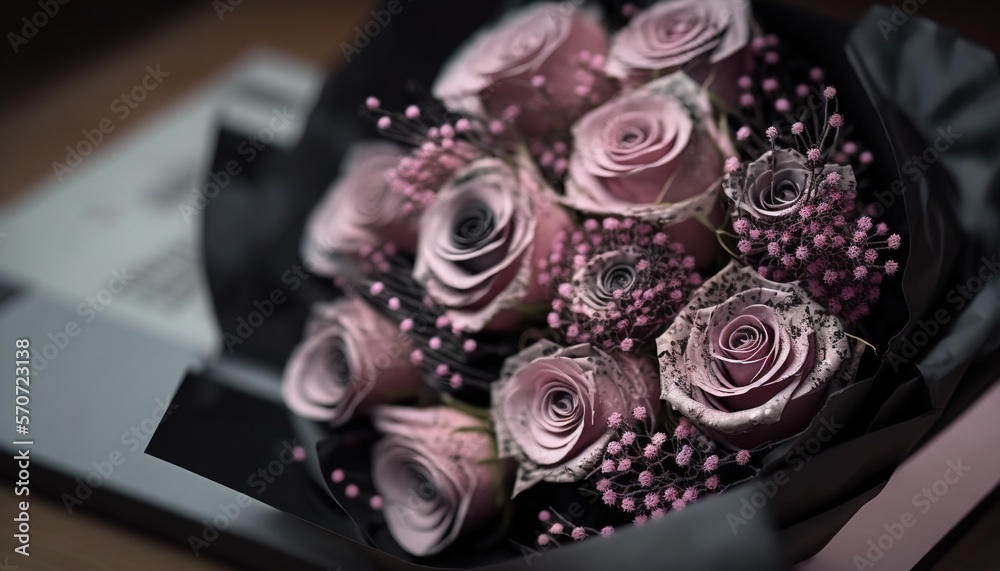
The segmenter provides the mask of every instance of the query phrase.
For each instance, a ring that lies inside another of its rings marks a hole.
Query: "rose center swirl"
[[[629,125],[619,131],[618,136],[618,142],[621,147],[626,148],[630,148],[643,141],[645,137],[645,133],[639,128],[635,126]]]
[[[452,244],[457,248],[465,250],[471,250],[481,245],[492,233],[496,220],[496,214],[485,202],[478,200],[468,202],[470,203],[454,217],[450,236]]]
[[[604,267],[597,277],[596,284],[598,293],[601,298],[607,300],[614,299],[614,292],[619,290],[626,294],[632,289],[636,282],[636,270],[634,265],[619,261]]]
[[[771,194],[769,202],[773,205],[779,205],[791,203],[799,197],[799,188],[791,181],[785,180],[780,182],[772,188]]]
[[[729,347],[736,350],[743,350],[755,347],[759,344],[761,337],[761,332],[754,327],[745,325],[738,328],[731,336],[728,341]]]
[[[342,339],[337,338],[332,341],[328,356],[329,368],[334,381],[339,385],[344,386],[350,383],[351,371],[346,345]]]
[[[407,479],[411,485],[411,489],[415,490],[421,499],[428,502],[434,501],[437,496],[437,489],[432,480],[427,472],[426,468],[416,463],[411,462],[405,465],[403,469]]]
[[[552,387],[544,393],[541,404],[542,404],[543,421],[548,428],[560,432],[570,428],[575,425],[581,415],[579,395],[564,386],[562,387]]]
[[[657,27],[657,40],[662,43],[667,44],[673,43],[679,38],[687,35],[700,24],[700,20],[696,15],[688,14],[674,14],[660,22],[660,26]]]
[[[565,416],[570,414],[575,406],[575,397],[566,391],[557,391],[552,398],[552,410],[561,416]]]
[[[776,172],[770,171],[762,173],[755,184],[756,189],[750,198],[754,207],[765,212],[771,212],[782,211],[793,207],[802,197],[808,183],[805,172],[788,169],[783,169]]]

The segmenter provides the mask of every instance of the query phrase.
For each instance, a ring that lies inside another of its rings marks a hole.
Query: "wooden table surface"
[[[234,7],[220,18],[212,1],[188,4],[163,24],[150,26],[124,48],[98,54],[68,68],[61,68],[58,77],[10,85],[5,79],[4,107],[0,112],[0,205],[40,182],[53,178],[51,163],[65,156],[65,144],[79,140],[81,131],[107,115],[109,103],[135,82],[135,73],[151,63],[159,63],[172,74],[107,138],[114,139],[137,127],[142,121],[228,66],[254,46],[267,45],[331,69],[343,62],[338,44],[351,37],[353,26],[363,21],[376,0],[325,2],[317,0],[262,0],[251,2],[229,0]],[[33,541],[31,561],[12,555],[13,541],[9,534],[0,534],[0,570],[80,570],[119,570],[123,569],[219,571],[236,567],[205,557],[195,558],[185,545],[174,544],[87,512],[68,515],[57,500],[31,496]],[[995,30],[997,20],[979,12],[979,3],[925,1],[918,13],[949,25],[998,52],[1000,39]],[[980,523],[953,545],[947,557],[935,569],[982,568],[972,562],[998,558],[999,549],[993,546],[995,531],[1000,529],[1000,509],[986,512]],[[871,2],[864,0],[825,2],[785,0],[848,21],[860,17]],[[9,485],[0,486],[0,514],[15,514],[16,499]],[[59,42],[58,33],[40,34],[31,42]],[[16,26],[4,21],[3,33]]]

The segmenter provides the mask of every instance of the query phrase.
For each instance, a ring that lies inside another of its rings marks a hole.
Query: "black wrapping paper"
[[[846,59],[870,103],[868,110],[854,97],[845,102],[849,120],[857,121],[882,158],[875,193],[871,198],[892,224],[906,223],[909,252],[903,276],[902,291],[906,307],[891,310],[909,316],[904,328],[893,336],[874,374],[834,396],[821,416],[844,418],[852,406],[837,406],[852,398],[858,402],[845,432],[866,430],[866,435],[835,445],[807,462],[793,465],[794,477],[775,499],[774,509],[792,561],[814,554],[860,506],[859,499],[880,489],[893,468],[918,446],[963,409],[971,395],[979,394],[1000,376],[997,333],[1000,328],[1000,287],[995,279],[975,282],[993,271],[1000,243],[1000,167],[994,159],[998,148],[1000,72],[994,55],[928,20],[914,19],[886,40],[877,22],[890,19],[890,10],[876,7],[850,31],[844,49]],[[771,456],[785,455],[817,436],[814,428]],[[825,62],[840,87],[850,75],[838,73],[836,60]],[[870,337],[881,350],[879,330],[872,328]],[[769,468],[775,470],[788,465],[777,459]],[[956,391],[965,392],[965,399],[952,399]],[[816,28],[801,25],[799,35]],[[786,36],[794,42],[794,28]]]
[[[371,488],[363,479],[369,470],[368,427],[358,422],[331,436],[317,425],[290,416],[279,401],[276,371],[234,359],[239,365],[212,366],[186,377],[171,402],[180,405],[160,425],[147,448],[146,452],[330,531],[330,543],[342,551],[343,556],[330,561],[326,567],[358,571],[396,569],[494,569],[498,571],[620,568],[676,571],[711,569],[720,571],[783,570],[784,560],[773,523],[766,510],[762,510],[737,534],[733,534],[726,514],[737,513],[756,491],[752,484],[695,504],[680,514],[623,531],[610,538],[597,538],[562,548],[538,549],[535,545],[483,538],[460,541],[438,557],[414,559],[395,546],[379,519],[366,505]],[[343,469],[349,480],[363,489],[356,499],[346,499],[325,482],[333,466]],[[307,448],[310,458],[302,463],[287,461],[289,445]],[[565,499],[589,506],[589,499],[562,487]],[[288,539],[290,553],[295,553],[294,539]],[[260,386],[270,376],[272,387]],[[271,473],[265,480],[260,474],[262,469]],[[289,569],[305,569],[298,562]],[[242,381],[253,376],[254,384]],[[531,536],[532,527],[521,534]]]
[[[214,417],[215,430],[262,440],[256,451],[240,449],[226,451],[266,460],[265,448],[295,437],[310,452],[299,478],[281,478],[262,500],[356,541],[343,546],[380,561],[412,562],[438,567],[554,568],[707,569],[773,569],[814,555],[884,484],[893,468],[1000,376],[1000,280],[981,278],[974,296],[956,292],[995,266],[1000,241],[1000,106],[1000,75],[994,55],[917,16],[885,40],[877,23],[890,17],[889,9],[875,8],[851,29],[787,7],[761,4],[754,11],[762,26],[826,69],[829,81],[837,85],[842,109],[877,156],[870,197],[893,229],[902,232],[908,252],[902,279],[890,284],[876,314],[866,321],[862,334],[876,349],[867,354],[857,383],[834,394],[809,429],[771,452],[759,480],[705,500],[663,519],[533,557],[508,544],[458,546],[438,559],[413,560],[393,546],[376,514],[345,502],[327,479],[331,466],[346,464],[363,478],[366,468],[363,422],[356,427],[357,440],[349,444],[323,427],[294,418],[273,400],[249,401],[220,393],[210,375],[190,375],[176,397],[202,406],[182,406],[179,411],[200,411],[200,419],[178,413],[161,425],[149,452],[242,492],[248,488],[245,475],[218,461],[225,439],[206,440],[199,451],[183,441],[192,424]],[[378,95],[388,107],[401,108],[416,96],[399,90],[409,77],[426,89],[446,57],[495,10],[491,3],[416,3],[345,69],[330,78],[299,148],[288,154],[274,152],[210,203],[205,215],[205,258],[218,318],[224,332],[277,287],[289,294],[289,301],[233,352],[262,366],[273,380],[299,337],[309,304],[337,294],[330,284],[312,276],[293,291],[281,276],[301,262],[297,249],[305,217],[336,173],[341,155],[352,140],[375,133],[357,111],[366,95]],[[937,156],[915,175],[913,158],[938,143]],[[234,151],[221,136],[216,162],[224,163]],[[448,21],[448,33],[427,34]],[[762,508],[745,509],[765,495]],[[448,16],[461,9],[462,20]]]

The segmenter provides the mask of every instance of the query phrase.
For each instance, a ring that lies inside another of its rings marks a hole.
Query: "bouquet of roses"
[[[269,317],[229,347],[231,355],[185,379],[147,451],[331,532],[319,541],[353,569],[410,562],[437,567],[520,566],[551,568],[772,568],[813,556],[876,494],[896,467],[1000,377],[1000,280],[991,281],[1000,229],[994,182],[999,179],[1000,73],[993,55],[918,17],[884,38],[888,9],[874,9],[852,28],[783,6],[720,0],[507,3],[499,19],[475,32],[496,10],[489,2],[417,2],[328,82],[296,150],[269,150],[205,208],[206,271],[221,329],[228,330],[262,300],[274,300]],[[222,133],[216,161],[222,164],[241,138]]]
[[[567,3],[539,3],[513,12],[471,39],[447,65],[432,88],[437,100],[392,111],[370,96],[364,105],[388,140],[357,143],[345,159],[341,176],[309,217],[303,253],[311,271],[333,279],[346,295],[315,306],[303,340],[289,360],[282,383],[285,402],[296,414],[339,427],[367,415],[380,437],[372,446],[370,509],[381,511],[392,537],[411,555],[429,556],[504,519],[520,501],[537,508],[537,547],[612,533],[616,526],[656,519],[756,475],[765,452],[808,427],[830,393],[853,384],[865,348],[864,324],[900,267],[902,237],[872,213],[864,172],[875,157],[849,127],[850,116],[821,70],[785,51],[778,37],[759,30],[742,1],[666,0],[640,10],[626,5],[624,26],[611,32],[596,10]],[[599,497],[604,508],[580,517],[521,495],[543,481],[588,490]],[[334,468],[330,484],[348,498],[360,495],[359,485]]]

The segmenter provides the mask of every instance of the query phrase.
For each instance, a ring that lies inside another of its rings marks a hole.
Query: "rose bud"
[[[645,357],[619,354],[614,358],[586,343],[564,348],[542,339],[505,361],[499,380],[492,387],[492,416],[500,457],[516,459],[519,465],[513,493],[517,494],[540,482],[573,482],[585,478],[601,458],[603,448],[613,434],[608,425],[608,417],[614,413],[625,416],[638,406],[643,406],[653,415],[659,408],[655,363]]]
[[[746,216],[763,223],[776,222],[791,216],[797,216],[801,206],[812,201],[816,192],[821,188],[819,182],[834,171],[838,175],[839,187],[842,192],[852,192],[857,185],[851,165],[825,164],[822,169],[810,167],[806,157],[796,150],[781,149],[767,152],[747,166],[745,173],[738,172],[728,176],[723,186],[726,196],[733,202],[737,214]]]
[[[672,226],[668,229],[671,239],[683,244],[687,253],[694,256],[699,267],[707,266],[718,250],[717,237],[696,217],[722,219],[717,192],[724,170],[723,154],[732,155],[730,142],[714,127],[709,103],[703,91],[683,73],[676,73],[616,98],[587,114],[573,126],[574,150],[570,161],[565,200],[567,204],[582,211],[607,215],[631,216]]]
[[[633,85],[639,85],[659,76],[682,70],[707,88],[730,102],[736,101],[737,79],[749,71],[751,64],[751,55],[747,45],[751,37],[749,3],[742,0],[666,0],[657,3],[635,15],[626,26],[614,36],[606,65],[607,74]]]
[[[434,96],[443,101],[450,110],[476,116],[501,117],[506,109],[514,105],[521,111],[513,122],[518,131],[527,136],[541,135],[548,131],[565,129],[591,105],[576,92],[580,82],[577,77],[581,52],[601,57],[607,54],[608,42],[604,29],[596,12],[590,9],[577,7],[570,3],[541,2],[510,12],[494,27],[480,32],[465,44],[445,67],[433,87]],[[598,76],[593,85],[592,95],[611,91]]]
[[[433,203],[426,208],[421,218],[414,277],[426,290],[429,296],[443,308],[452,325],[465,331],[496,330],[512,326],[518,319],[517,307],[547,301],[548,288],[541,285],[533,277],[539,262],[547,257],[555,234],[570,224],[569,217],[550,197],[552,191],[546,188],[529,162],[522,160],[513,165],[498,159],[486,158],[475,161],[461,171],[441,190]]]
[[[327,421],[336,426],[345,423],[354,415],[368,412],[374,405],[412,398],[423,385],[421,373],[409,360],[411,348],[408,338],[401,334],[393,322],[379,313],[362,300],[351,298],[314,306],[314,314],[307,326],[306,337],[294,350],[284,372],[282,393],[287,406],[298,415],[314,420]]]
[[[344,172],[333,184],[310,215],[303,240],[303,256],[310,270],[325,277],[343,273],[342,263],[344,259],[354,257],[366,246],[378,248],[388,243],[395,244],[400,251],[412,254],[416,236],[416,216],[404,211],[405,197],[391,189],[388,177],[406,153],[393,143],[377,141],[355,143],[344,157]]]
[[[440,552],[463,534],[487,522],[499,513],[498,498],[509,470],[507,464],[495,462],[494,447],[484,422],[450,407],[413,408],[384,406],[373,413],[374,426],[385,436],[374,445],[372,477],[375,488],[384,501],[383,510],[389,531],[404,550],[415,556],[426,556]]]
[[[842,322],[809,297],[799,285],[767,281],[752,270],[732,263],[702,285],[665,333],[657,339],[663,399],[682,415],[705,429],[710,435],[729,446],[746,449],[787,438],[805,429],[821,407],[828,389],[847,386],[854,378],[863,348],[853,345],[844,332]]]

